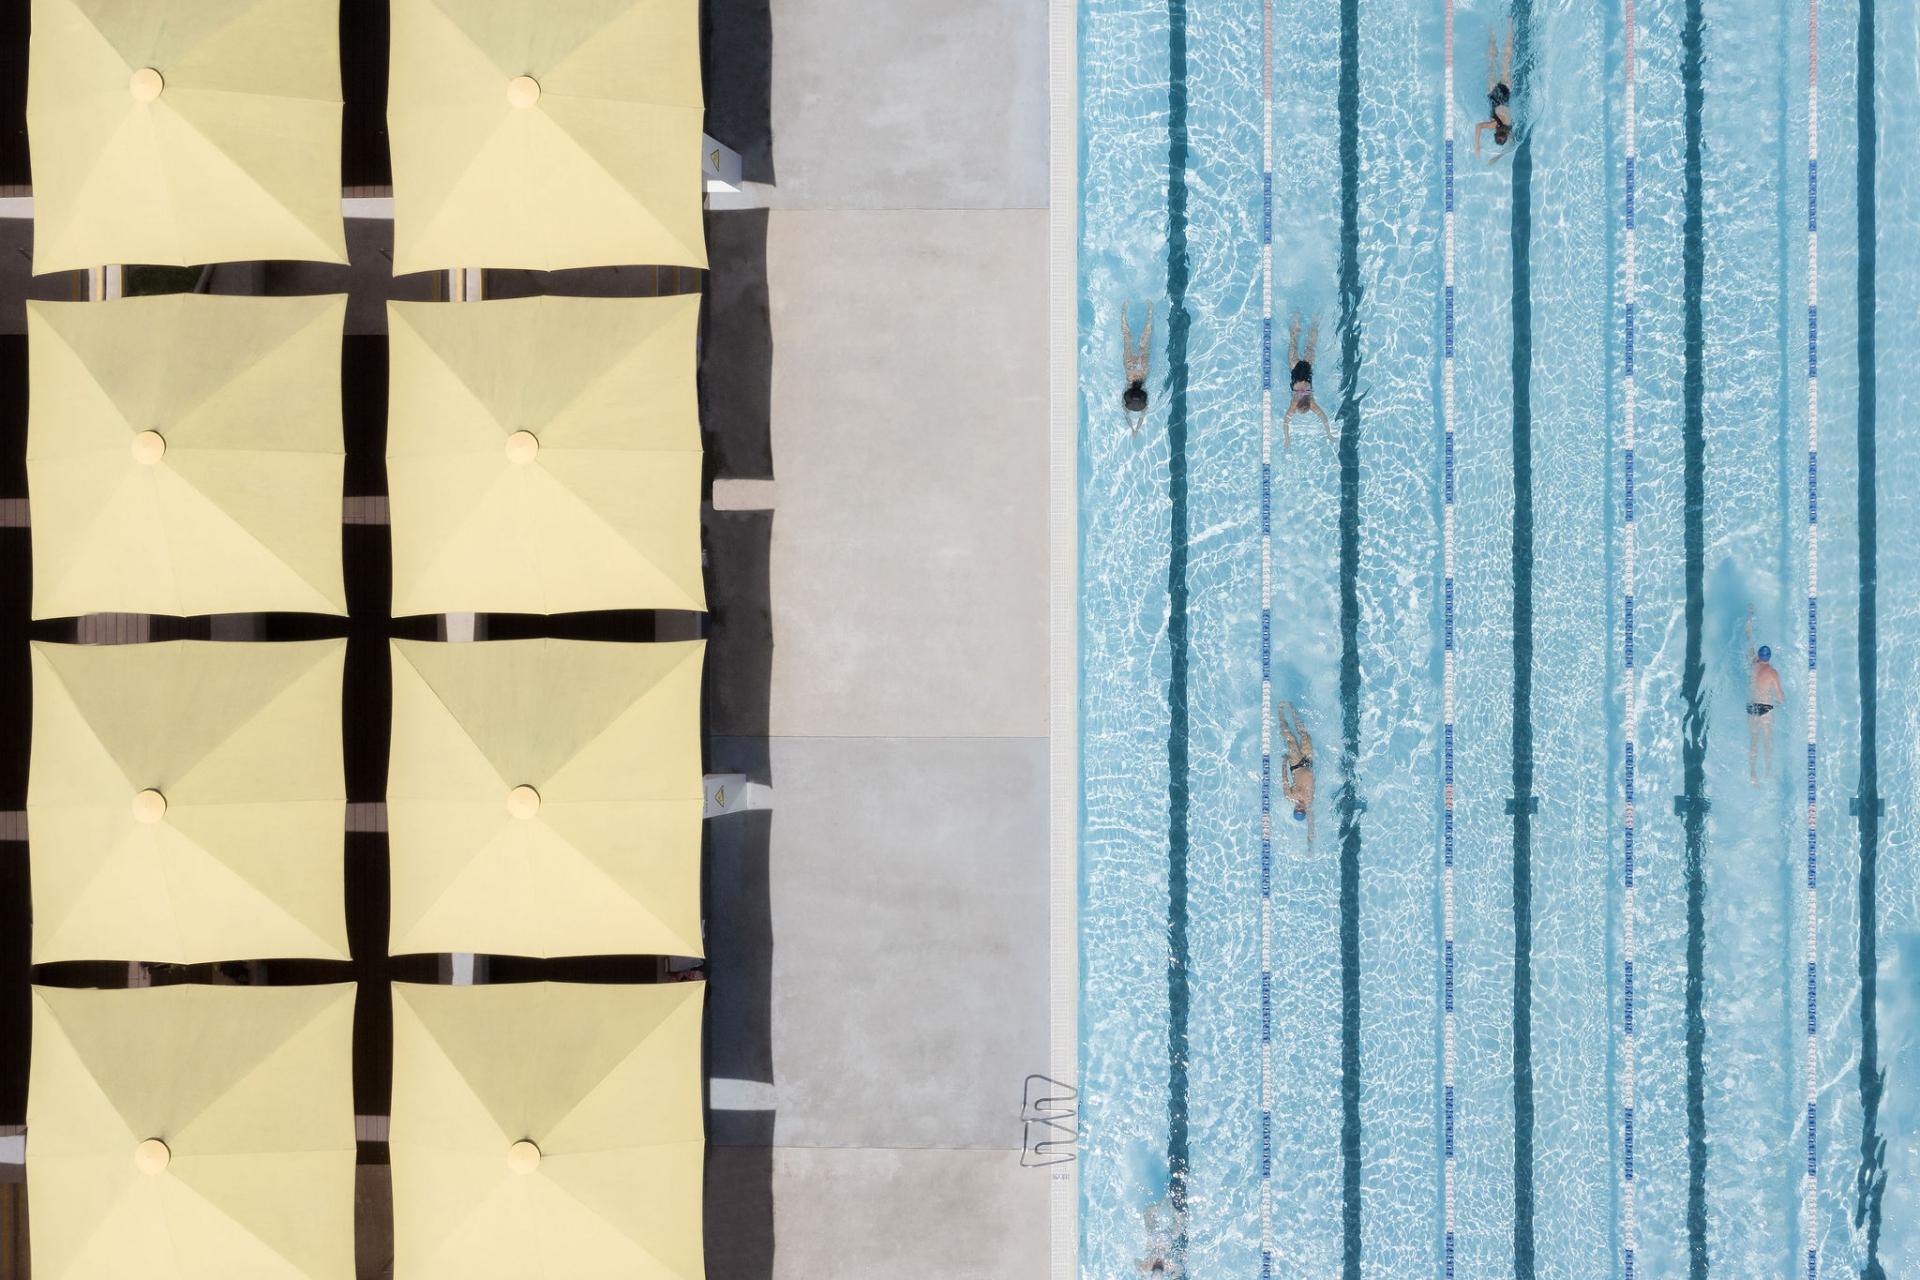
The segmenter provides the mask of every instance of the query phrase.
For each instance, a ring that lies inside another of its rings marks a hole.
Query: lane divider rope
[[[1637,1239],[1635,1208],[1635,1112],[1636,1090],[1635,921],[1637,714],[1637,675],[1635,657],[1636,524],[1635,487],[1636,414],[1635,349],[1637,144],[1636,139],[1636,37],[1634,0],[1625,0],[1624,55],[1623,406],[1622,429],[1623,488],[1622,634],[1623,706],[1622,946],[1621,1103],[1622,1144],[1620,1232],[1623,1280],[1634,1280]]]
[[[1818,142],[1819,103],[1818,68],[1818,0],[1808,0],[1809,85],[1807,198],[1808,272],[1808,344],[1807,351],[1808,447],[1806,847],[1805,940],[1806,951],[1805,1174],[1803,1185],[1802,1233],[1807,1280],[1818,1280],[1818,973],[1817,962],[1818,868],[1817,734],[1818,716],[1818,665],[1817,626],[1819,385],[1818,380]]]
[[[1260,633],[1261,710],[1260,861],[1261,972],[1260,977],[1260,1192],[1261,1280],[1273,1280],[1272,1203],[1272,1122],[1273,1108],[1271,1023],[1273,980],[1272,856],[1273,716],[1271,669],[1272,639],[1272,549],[1271,540],[1273,283],[1272,278],[1273,171],[1273,0],[1264,0],[1263,15],[1262,289],[1260,522],[1259,531],[1261,558]]]
[[[1455,1276],[1456,1235],[1455,938],[1454,878],[1455,874],[1455,462],[1455,202],[1454,1],[1445,0],[1443,277],[1444,331],[1442,371],[1443,493],[1443,855],[1441,874],[1442,921],[1441,990],[1442,1027],[1444,1276],[1449,1280]]]

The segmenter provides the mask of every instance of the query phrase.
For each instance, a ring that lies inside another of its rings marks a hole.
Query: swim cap
[[[1758,660],[1765,662],[1770,660],[1771,654],[1770,646],[1765,645],[1760,645],[1757,651]]]
[[[1293,812],[1293,816],[1296,821],[1304,822],[1306,818],[1306,813],[1304,809],[1296,808]]]

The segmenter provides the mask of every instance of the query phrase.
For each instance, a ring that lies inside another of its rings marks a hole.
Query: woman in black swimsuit
[[[1293,413],[1311,410],[1320,417],[1330,443],[1335,438],[1327,415],[1314,398],[1312,386],[1312,364],[1317,344],[1318,323],[1317,318],[1309,329],[1304,355],[1300,347],[1301,315],[1296,311],[1292,319],[1289,341],[1289,352],[1291,397],[1287,408],[1282,414],[1283,449],[1290,449],[1290,420]]]
[[[1498,48],[1493,31],[1488,31],[1487,92],[1490,110],[1489,118],[1475,125],[1474,151],[1476,156],[1480,155],[1482,134],[1489,129],[1493,130],[1495,146],[1504,147],[1511,137],[1513,122],[1511,110],[1511,81],[1514,36],[1510,21],[1504,53]]]

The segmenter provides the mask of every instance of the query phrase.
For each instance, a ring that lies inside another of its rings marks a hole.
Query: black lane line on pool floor
[[[1514,1260],[1516,1280],[1532,1280],[1535,1274],[1534,1089],[1531,1049],[1532,827],[1538,801],[1534,794],[1534,731],[1532,715],[1534,628],[1534,534],[1531,391],[1532,330],[1530,265],[1532,160],[1529,127],[1521,126],[1515,137],[1510,245],[1512,261],[1512,433],[1514,504],[1512,541],[1513,631],[1512,797],[1506,806],[1513,819],[1512,883],[1514,936],[1513,1018],[1514,1088]],[[1521,112],[1527,111],[1532,8],[1530,0],[1516,0],[1513,11],[1516,39],[1510,96]]]
[[[1685,1001],[1686,1097],[1689,1172],[1687,1215],[1689,1280],[1706,1280],[1708,1272],[1706,1200],[1707,1145],[1703,1091],[1705,1030],[1703,1010],[1704,922],[1705,761],[1708,723],[1703,699],[1704,531],[1704,333],[1703,324],[1704,234],[1702,156],[1702,69],[1703,21],[1701,0],[1687,0],[1683,34],[1685,173],[1683,248],[1684,327],[1683,438],[1684,468],[1685,653],[1682,684],[1683,793],[1675,802],[1683,818],[1687,904]]]
[[[1861,1280],[1886,1280],[1879,1254],[1886,1172],[1878,1119],[1886,1075],[1879,1063],[1877,1027],[1877,863],[1882,802],[1878,789],[1877,734],[1877,503],[1875,326],[1877,222],[1877,128],[1875,98],[1875,0],[1860,0],[1857,85],[1858,330],[1857,503],[1859,608],[1858,651],[1861,709],[1859,793],[1853,807],[1860,824],[1859,917],[1859,970],[1862,1043],[1858,1071],[1863,1123],[1854,1221],[1866,1227],[1866,1257]]]
[[[1337,801],[1340,823],[1340,887],[1341,1023],[1342,1280],[1360,1280],[1362,1247],[1361,1090],[1359,896],[1361,841],[1358,814],[1362,809],[1356,777],[1360,716],[1359,611],[1357,587],[1359,527],[1360,335],[1358,314],[1363,292],[1359,266],[1359,166],[1358,143],[1359,79],[1359,0],[1342,0],[1338,102],[1341,185],[1341,237],[1338,263],[1342,365],[1338,452],[1340,485],[1339,566],[1341,648],[1342,776]]]
[[[1168,422],[1170,529],[1168,646],[1170,655],[1169,724],[1168,1131],[1169,1203],[1174,1213],[1176,1257],[1184,1257],[1187,1240],[1185,1213],[1190,1160],[1188,1088],[1190,953],[1188,931],[1189,757],[1188,428],[1188,345],[1191,320],[1186,298],[1190,277],[1186,172],[1188,156],[1187,0],[1169,0],[1170,40],[1168,220],[1168,323],[1169,413]]]

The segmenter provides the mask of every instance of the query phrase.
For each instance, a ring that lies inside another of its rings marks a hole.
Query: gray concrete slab
[[[1047,1070],[1048,451],[1046,6],[1029,0],[708,1],[709,130],[742,152],[747,192],[713,201],[702,360],[702,418],[715,482],[759,480],[771,510],[714,509],[705,522],[712,609],[707,671],[708,766],[771,786],[773,808],[708,824],[710,1141],[707,1183],[708,1274],[719,1280],[914,1276],[1037,1280],[1047,1269],[1049,1176],[1019,1167],[1021,1085],[1027,1072]]]
[[[708,1170],[708,1280],[900,1280],[905,1276],[942,1280],[1037,1280],[1047,1274],[1044,1171],[1020,1168],[1016,1151],[776,1149],[771,1158],[772,1240],[757,1239],[754,1228],[762,1221],[754,1190],[770,1175],[756,1152],[714,1152]]]
[[[771,452],[780,495],[771,544],[772,666],[768,723],[772,734],[905,736],[978,735],[1043,736],[1047,731],[1046,385],[1044,323],[1046,219],[1043,213],[786,212],[773,215],[766,240],[772,333]],[[715,732],[743,732],[722,719]]]
[[[1045,1069],[1047,1048],[1046,743],[1035,739],[896,739],[774,738],[767,768],[775,809],[711,823],[708,945],[714,994],[708,1064],[713,1077],[771,1081],[774,1142],[780,1146],[1018,1148],[1022,1080]],[[736,1140],[727,1118],[715,1112],[714,1140]]]
[[[741,150],[746,176],[754,181],[747,200],[777,208],[980,209],[1045,208],[1047,196],[1046,6],[1033,0],[824,0],[766,6],[763,0],[716,0],[708,96],[718,107],[709,123],[716,139]]]

